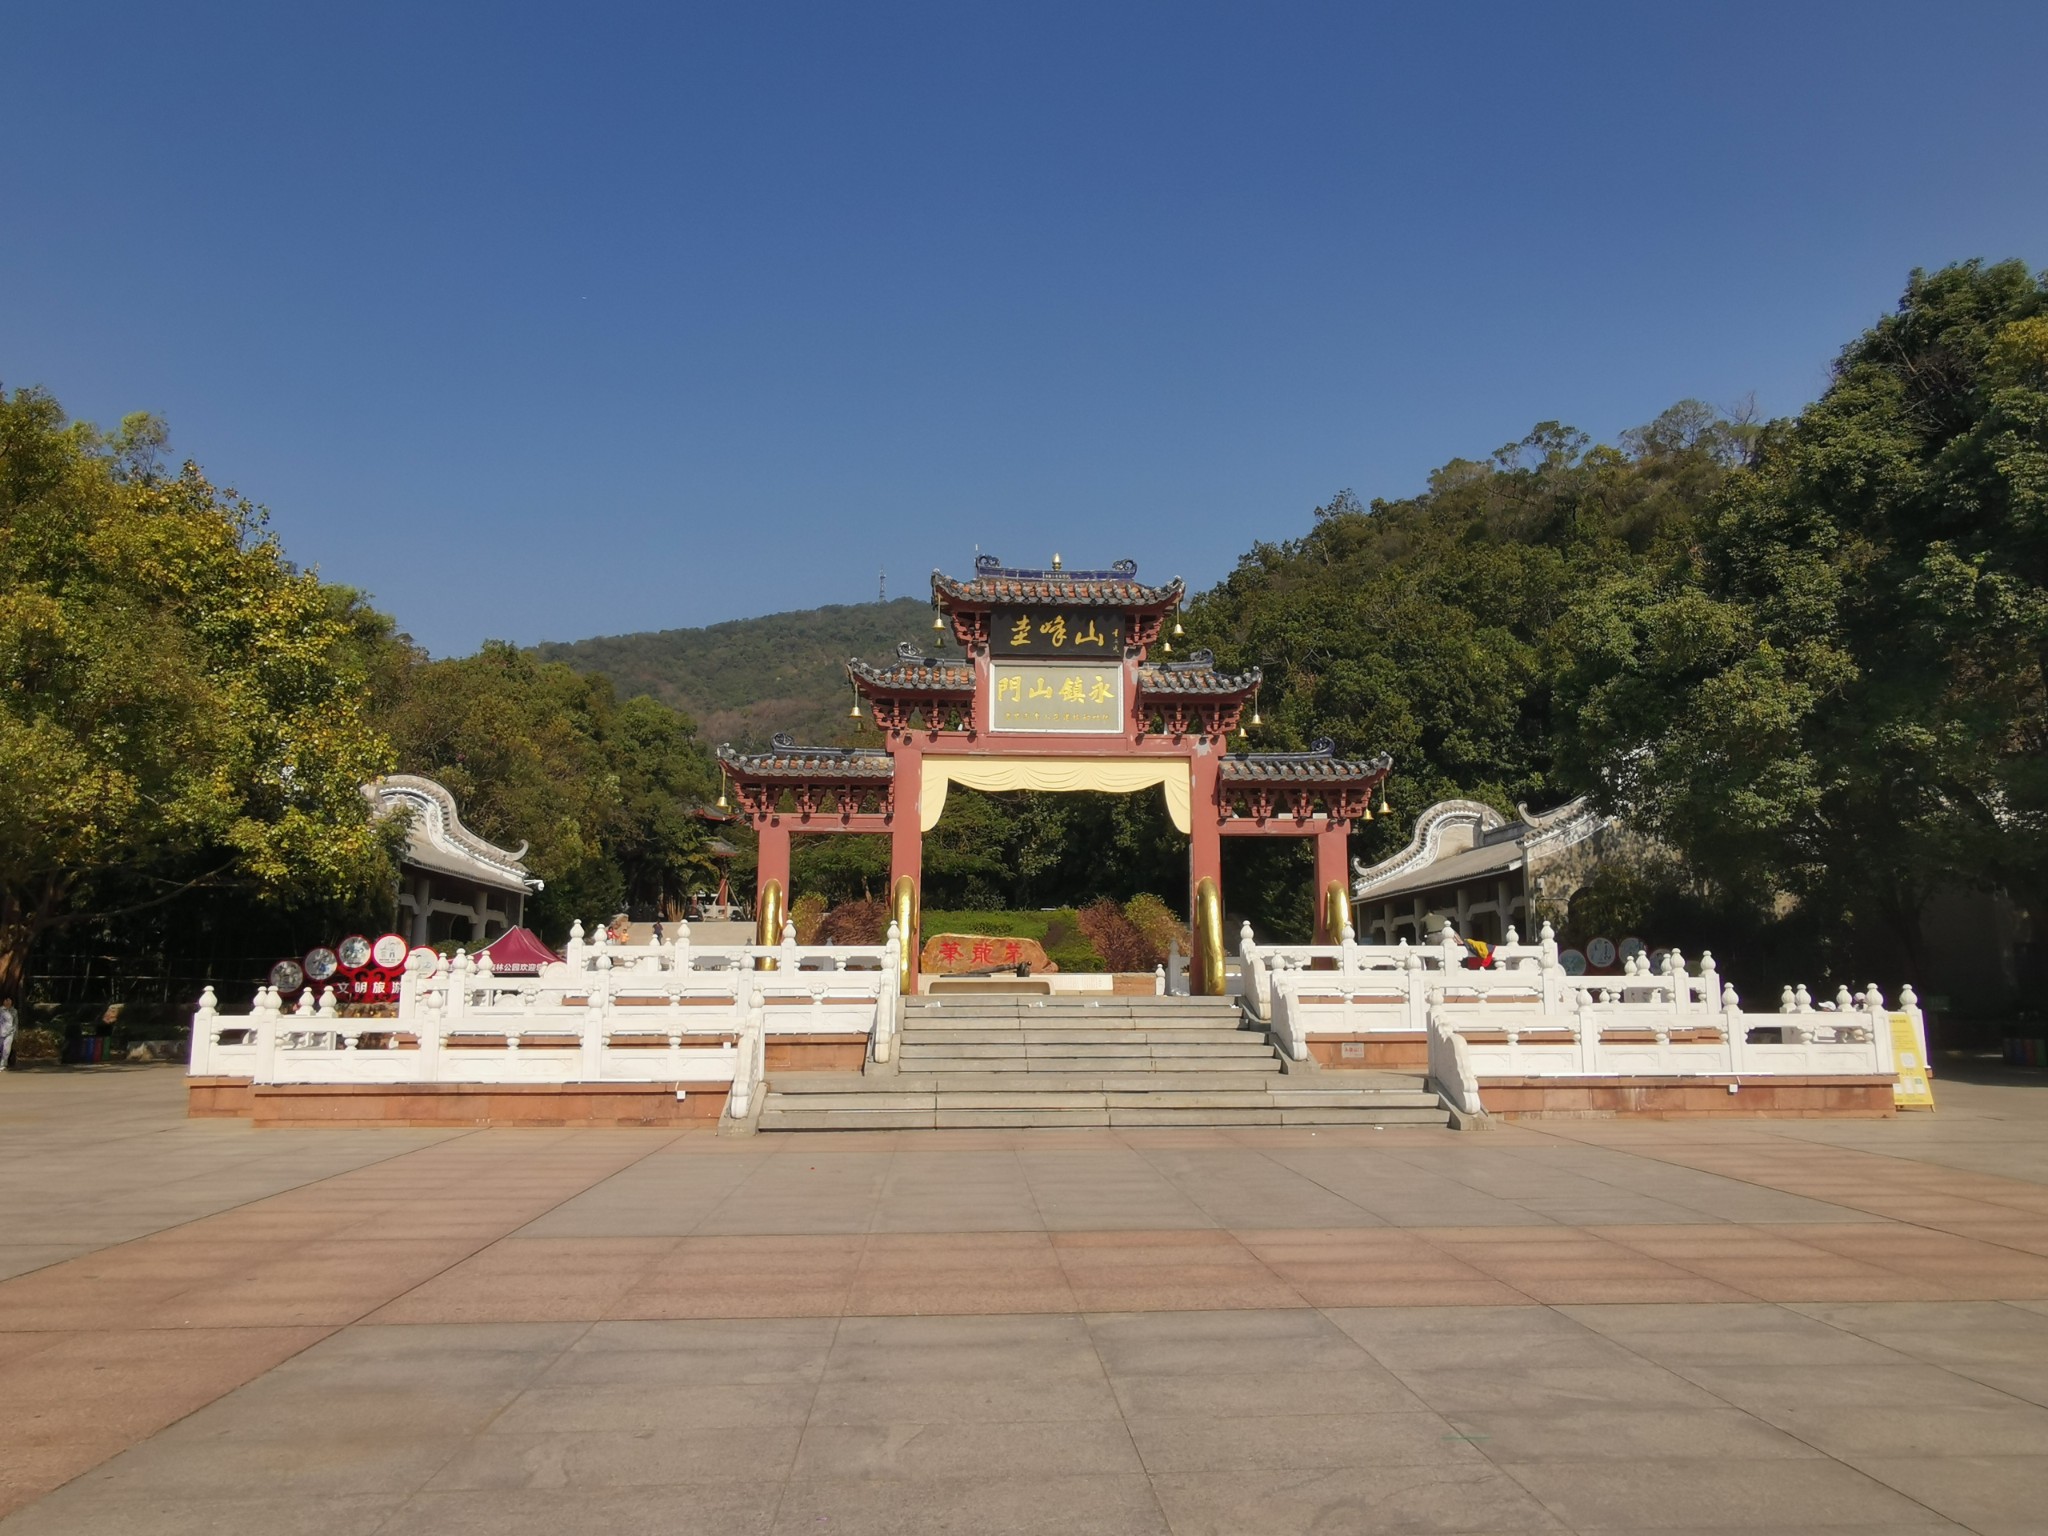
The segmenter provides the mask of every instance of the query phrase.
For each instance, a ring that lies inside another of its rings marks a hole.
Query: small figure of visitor
[[[0,1071],[9,1070],[18,1027],[18,1017],[12,997],[0,998]]]

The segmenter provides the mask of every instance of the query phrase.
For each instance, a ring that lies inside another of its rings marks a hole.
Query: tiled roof
[[[1249,692],[1260,683],[1262,674],[1258,668],[1235,674],[1220,671],[1215,667],[1213,653],[1197,649],[1186,661],[1142,664],[1137,670],[1137,687],[1140,694],[1234,695]]]
[[[893,778],[894,761],[883,748],[801,747],[788,737],[777,735],[766,753],[739,753],[726,743],[717,748],[718,758],[740,776],[758,778],[880,780]]]
[[[1312,782],[1316,783],[1375,782],[1391,770],[1391,757],[1383,753],[1373,760],[1336,758],[1330,743],[1318,742],[1315,749],[1305,753],[1249,753],[1224,756],[1220,761],[1220,778],[1225,782]]]
[[[892,665],[878,666],[853,658],[847,662],[849,676],[873,685],[910,691],[971,693],[975,685],[973,667],[967,663],[923,656],[908,644],[899,645],[897,661]]]
[[[1054,604],[1134,609],[1164,608],[1179,604],[1185,584],[1178,576],[1164,586],[1151,586],[1135,580],[1135,561],[1118,561],[1108,570],[1023,569],[1002,567],[992,556],[977,557],[974,579],[962,582],[935,570],[932,577],[934,596],[954,604]]]

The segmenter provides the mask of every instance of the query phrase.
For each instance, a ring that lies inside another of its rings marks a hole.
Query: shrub
[[[1159,962],[1159,957],[1149,941],[1114,900],[1104,898],[1079,913],[1079,926],[1088,937],[1107,970],[1114,972],[1151,972]]]
[[[864,896],[832,907],[824,916],[819,926],[819,941],[833,946],[854,946],[879,945],[885,941],[889,919],[888,904],[878,897]]]
[[[807,946],[819,943],[821,927],[827,914],[826,902],[822,896],[814,892],[808,892],[796,900],[790,912],[790,920],[795,924],[797,944]]]
[[[1189,955],[1192,948],[1190,932],[1161,898],[1147,892],[1133,897],[1124,906],[1124,915],[1145,938],[1156,956],[1154,963],[1161,963],[1176,942],[1183,957]]]

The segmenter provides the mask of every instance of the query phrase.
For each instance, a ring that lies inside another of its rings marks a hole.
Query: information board
[[[1894,1093],[1895,1107],[1934,1109],[1931,1068],[1923,1032],[1916,1024],[1914,1016],[1904,1012],[1893,1012],[1889,1017],[1897,1080]]]

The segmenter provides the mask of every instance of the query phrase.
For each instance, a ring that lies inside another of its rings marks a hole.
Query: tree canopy
[[[2020,263],[1971,263],[1913,277],[1897,309],[1844,349],[1821,401],[1761,435],[1753,464],[1729,479],[1687,542],[1636,568],[1608,572],[1582,592],[1559,639],[1563,773],[1678,846],[1696,875],[1733,899],[1764,908],[1787,901],[1917,958],[1920,908],[1937,888],[1992,885],[2035,903],[2048,885],[2048,287]]]
[[[367,717],[364,683],[333,595],[287,562],[256,507],[212,485],[192,463],[173,475],[159,471],[164,429],[143,415],[106,434],[68,420],[47,394],[24,389],[0,398],[0,851],[0,995],[19,995],[29,951],[48,932],[91,912],[143,907],[196,889],[235,890],[267,902],[330,899],[385,876],[385,843],[368,821],[360,785],[389,765],[389,748]]]

